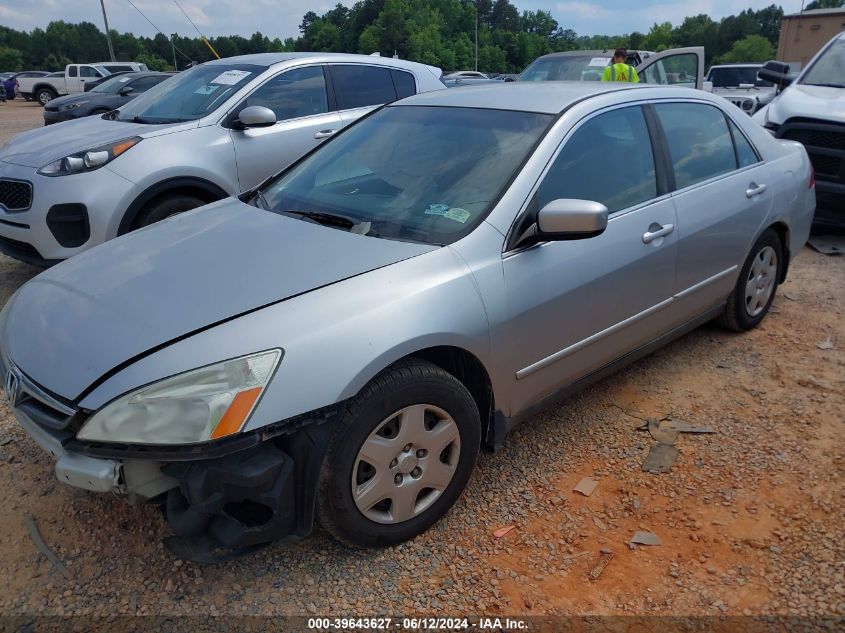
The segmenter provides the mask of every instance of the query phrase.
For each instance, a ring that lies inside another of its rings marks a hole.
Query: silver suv
[[[0,252],[35,265],[49,265],[115,237],[165,218],[255,187],[376,106],[417,93],[443,89],[439,69],[416,63],[372,56],[314,53],[275,53],[234,57],[210,62],[178,74],[114,112],[65,123],[20,134],[0,149]]]

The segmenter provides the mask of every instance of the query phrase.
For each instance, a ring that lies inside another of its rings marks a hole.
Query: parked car
[[[153,72],[129,72],[113,76],[91,90],[81,94],[70,95],[52,100],[45,105],[43,112],[44,121],[46,125],[92,115],[100,115],[119,108],[146,91],[173,76],[173,73]]]
[[[48,76],[50,74],[46,71],[32,71],[17,72],[14,76],[18,83],[18,94],[23,97],[26,101],[32,101],[34,97],[32,88],[34,84],[39,78]]]
[[[110,80],[114,77],[122,75],[132,71],[120,71],[111,74],[107,76],[92,80],[85,83],[84,90],[85,92],[89,92],[98,86],[105,82]]]
[[[477,71],[456,71],[444,75],[443,78],[444,80],[449,79],[456,79],[460,78],[471,79],[489,79],[488,75]]]
[[[824,204],[825,214],[817,217],[816,222],[842,228],[845,224],[845,127],[845,31],[834,38],[822,49],[796,78],[791,75],[789,65],[778,62],[768,62],[760,73],[760,77],[774,82],[781,90],[771,103],[756,113],[753,119],[778,138],[800,141],[807,151],[814,166],[818,191],[831,199],[831,204]]]
[[[98,247],[45,272],[20,288],[0,315],[0,357],[13,413],[27,432],[55,457],[58,480],[85,489],[166,501],[168,523],[185,540],[170,543],[176,551],[196,553],[202,542],[240,549],[284,537],[301,538],[311,531],[315,514],[330,533],[355,546],[388,546],[410,539],[432,525],[455,503],[471,475],[480,446],[499,447],[507,431],[535,409],[602,377],[712,318],[739,332],[762,322],[795,254],[807,239],[814,206],[811,166],[800,144],[777,140],[720,97],[681,88],[590,83],[521,83],[429,92],[383,107],[250,193],[196,210]],[[625,162],[624,177],[608,177],[613,160]]]
[[[688,48],[671,49],[658,53],[634,50],[628,52],[627,63],[635,68],[639,76],[640,82],[664,85],[680,85],[699,89],[703,88],[704,54],[704,47],[686,47]],[[533,62],[517,77],[515,81],[549,81],[562,80],[585,81],[600,81],[605,68],[612,62],[613,50],[586,50],[554,53],[540,57]]]
[[[215,60],[180,73],[123,106],[111,118],[89,117],[19,134],[0,149],[0,211],[0,252],[37,265],[50,265],[102,242],[172,215],[253,188],[374,107],[419,92],[444,89],[438,69],[407,61],[359,55],[299,53],[270,53]]]
[[[768,104],[775,96],[776,90],[772,82],[758,78],[757,73],[762,68],[762,64],[728,64],[711,66],[705,81],[710,83],[713,93],[727,99],[751,116],[761,107]]]
[[[106,77],[115,72],[138,71],[147,71],[148,67],[144,63],[128,62],[111,63],[104,62],[93,64],[68,64],[63,74],[58,77],[51,76],[42,78],[33,84],[32,91],[35,100],[44,105],[52,99],[65,95],[84,92],[86,83]]]

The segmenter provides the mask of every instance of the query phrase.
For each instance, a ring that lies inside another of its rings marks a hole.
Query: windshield
[[[772,87],[773,83],[757,78],[759,67],[723,67],[721,68],[711,68],[709,75],[708,80],[713,82],[713,88],[731,88],[740,86],[742,84],[750,84],[759,87]]]
[[[563,56],[540,58],[534,61],[516,80],[521,81],[555,81],[562,80],[585,81],[600,81],[604,69],[611,61],[611,56],[593,55],[567,55]]]
[[[266,69],[264,67],[246,64],[210,64],[198,66],[182,72],[152,88],[121,108],[118,120],[154,124],[190,121],[204,117],[212,112],[248,82],[254,79]]]
[[[801,84],[845,88],[845,77],[842,72],[845,67],[845,39],[839,38],[832,43],[811,66],[801,80]]]
[[[449,244],[468,234],[484,219],[501,192],[553,119],[551,115],[511,111],[429,106],[396,106],[382,109],[354,126],[320,149],[298,166],[275,180],[256,196],[255,204],[281,214],[288,214],[377,237],[435,244]]]
[[[107,80],[91,89],[90,92],[104,93],[111,94],[115,94],[132,78],[124,75],[119,75]]]

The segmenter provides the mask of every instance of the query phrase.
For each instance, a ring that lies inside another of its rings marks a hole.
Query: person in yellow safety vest
[[[602,81],[611,81],[622,82],[639,83],[639,78],[634,67],[625,63],[627,56],[627,49],[621,48],[617,48],[614,53],[612,63],[605,68],[602,77]]]

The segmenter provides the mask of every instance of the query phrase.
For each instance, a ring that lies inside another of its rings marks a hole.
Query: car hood
[[[109,120],[94,116],[68,121],[59,126],[49,126],[35,129],[17,135],[0,148],[0,161],[28,167],[38,168],[64,156],[133,136],[150,136],[161,131],[175,131],[187,127],[196,127],[198,123],[151,125]]]
[[[845,122],[845,89],[794,83],[785,90],[768,105],[768,121],[782,125],[787,119],[794,117],[803,117]]]
[[[78,255],[42,273],[20,288],[9,304],[0,336],[3,352],[28,376],[51,392],[73,400],[102,375],[148,351],[224,321],[271,304],[431,251],[438,247],[362,236],[255,208],[234,199],[228,199],[116,239]]]

